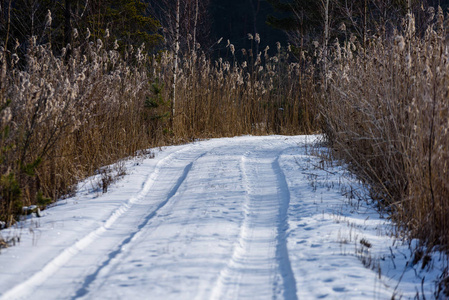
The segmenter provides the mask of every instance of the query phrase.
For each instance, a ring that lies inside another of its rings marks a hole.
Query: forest
[[[93,174],[103,174],[102,191],[115,179],[102,167],[150,147],[184,143],[199,139],[240,135],[297,134],[321,133],[332,150],[330,155],[346,163],[370,189],[372,201],[397,224],[397,234],[415,237],[431,248],[449,250],[449,27],[448,2],[437,0],[238,0],[0,0],[0,227],[9,227],[19,220],[25,206],[36,205],[42,208],[65,196],[75,193],[76,183]]]

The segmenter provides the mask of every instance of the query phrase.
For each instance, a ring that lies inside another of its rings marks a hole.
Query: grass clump
[[[250,49],[237,53],[231,43],[227,47],[232,50],[229,59],[212,59],[198,48],[178,55],[178,68],[174,68],[175,56],[168,50],[149,56],[142,45],[136,49],[131,45],[122,47],[107,37],[95,40],[89,35],[83,39],[75,29],[72,38],[73,43],[60,51],[54,51],[50,42],[39,44],[34,36],[27,42],[26,55],[13,51],[0,51],[1,86],[0,93],[0,179],[0,219],[9,226],[20,218],[22,208],[37,205],[42,208],[67,194],[73,193],[76,183],[88,176],[96,174],[105,166],[149,147],[180,143],[200,138],[220,137],[247,134],[296,134],[314,131],[318,128],[316,106],[305,94],[312,95],[310,82],[297,80],[302,70],[299,64],[293,62],[288,51],[278,46],[275,54],[270,57],[267,47],[264,52],[255,53]],[[101,188],[104,193],[114,180],[107,171],[102,176]]]
[[[401,30],[393,30],[389,33],[382,29],[371,39],[365,50],[354,40],[345,42],[343,46],[336,42],[333,51],[333,57],[328,76],[328,87],[322,107],[325,134],[336,155],[346,161],[371,188],[372,195],[382,210],[389,212],[391,217],[398,225],[398,232],[419,238],[430,247],[437,246],[449,251],[449,84],[448,21],[440,8],[423,34],[416,32],[414,15],[408,15]]]
[[[139,149],[146,147],[153,138],[153,133],[147,130],[149,122],[144,119],[142,100],[147,94],[149,78],[142,49],[129,49],[122,54],[116,47],[104,48],[105,40],[79,42],[79,46],[72,46],[69,56],[65,48],[60,55],[54,54],[50,43],[38,45],[35,38],[31,37],[26,55],[20,60],[18,53],[8,56],[6,51],[2,51],[1,68],[9,70],[2,74],[0,97],[1,110],[0,115],[1,142],[0,153],[1,164],[0,197],[0,220],[8,222],[8,226],[18,219],[22,207],[37,204],[43,207],[72,191],[76,182],[92,174],[101,167],[133,153]]]

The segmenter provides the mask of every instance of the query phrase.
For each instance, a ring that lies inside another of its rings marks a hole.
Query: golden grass
[[[298,80],[301,70],[299,65],[290,62],[289,52],[278,47],[276,54],[270,58],[267,52],[251,55],[252,50],[244,51],[244,59],[237,63],[234,48],[230,60],[212,60],[198,50],[180,56],[177,76],[175,116],[170,118],[174,56],[168,51],[148,58],[143,48],[135,49],[130,46],[120,52],[113,41],[105,40],[74,42],[84,46],[73,47],[68,55],[65,50],[57,57],[53,52],[50,44],[38,45],[31,39],[27,55],[21,61],[16,54],[0,58],[2,68],[8,68],[0,90],[1,171],[0,186],[0,219],[11,225],[18,219],[22,207],[33,204],[45,205],[73,191],[77,182],[93,174],[103,166],[134,154],[139,150],[150,147],[184,142],[199,138],[230,136],[245,134],[291,134],[306,133],[316,130],[316,105],[304,95],[312,95],[310,82]]]
[[[352,51],[358,46],[348,41],[343,47],[334,46],[334,56],[328,76],[329,86],[322,108],[324,119],[324,131],[336,154],[347,162],[371,187],[373,198],[377,200],[380,208],[389,212],[392,219],[397,222],[399,233],[419,238],[430,247],[438,245],[447,251],[449,244],[449,59],[447,36],[449,32],[440,8],[435,20],[422,38],[415,32],[413,16],[408,15],[403,32],[394,32],[393,37],[389,38],[382,33],[373,38],[365,51]]]

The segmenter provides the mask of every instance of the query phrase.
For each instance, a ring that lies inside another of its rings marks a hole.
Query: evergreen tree
[[[57,9],[57,2],[49,0],[12,0],[9,12],[9,0],[3,0],[1,4],[0,40],[0,44],[4,44],[6,39],[6,35],[9,35],[7,48],[10,48],[15,46],[17,40],[23,45],[17,51],[23,51],[30,37],[35,36],[39,37],[41,42],[48,42],[49,36],[48,34],[44,36],[44,31],[49,34],[52,28],[47,25],[48,11]]]
[[[229,49],[225,47],[227,39],[234,45],[237,50],[243,48],[248,49],[253,48],[254,52],[258,45],[252,40],[248,40],[248,33],[254,36],[256,32],[260,35],[261,43],[261,47],[270,46],[270,51],[276,51],[276,42],[280,42],[282,45],[286,45],[287,39],[282,30],[267,25],[267,16],[273,13],[273,7],[265,0],[230,0],[226,1],[218,0],[211,0],[211,5],[210,10],[213,17],[213,22],[212,26],[213,36],[216,40],[223,38],[225,42],[221,44],[221,55],[226,55]]]
[[[162,36],[156,33],[160,26],[159,22],[146,13],[148,4],[141,0],[98,0],[92,2],[87,20],[87,25],[91,30],[94,37],[103,37],[107,28],[112,39],[117,39],[121,45],[133,45],[138,47],[144,42],[147,49],[152,49],[162,41]]]
[[[448,6],[447,1],[435,0],[329,0],[329,18],[330,40],[347,38],[351,35],[355,35],[361,42],[366,43],[372,34],[376,33],[381,27],[391,33],[395,27],[400,27],[402,20],[410,10],[415,16],[417,28],[421,32],[425,30],[428,24],[427,10],[429,6],[434,6],[443,5],[443,8]],[[268,16],[268,24],[276,28],[282,29],[288,34],[291,42],[298,46],[309,44],[311,40],[322,40],[323,37],[325,16],[324,9],[325,0],[267,0],[275,10],[283,13],[283,17]]]
[[[287,2],[279,0],[268,0],[275,10],[283,13],[284,17],[276,17],[272,15],[268,15],[267,23],[276,28],[287,31],[301,31],[301,32],[314,30],[322,27],[322,18],[320,1],[314,0],[295,0]]]
[[[20,45],[18,51],[22,54],[26,53],[29,40],[32,36],[36,36],[38,44],[51,43],[52,49],[57,52],[67,45],[72,43],[72,35],[75,28],[82,34],[86,34],[88,27],[94,38],[103,38],[107,28],[109,32],[111,40],[117,39],[121,45],[130,44],[138,47],[144,42],[147,50],[151,51],[163,38],[156,33],[161,24],[147,13],[147,4],[142,0],[11,0],[11,10],[9,15],[8,8],[9,0],[0,0],[0,45],[4,44],[8,33],[8,50],[16,46],[16,39]],[[10,26],[8,31],[8,22]]]
[[[193,43],[199,43],[203,49],[207,48],[211,45],[210,36],[210,25],[212,22],[209,12],[209,0],[179,0],[179,45],[181,53],[193,49]],[[149,5],[149,10],[154,17],[160,22],[163,28],[163,33],[166,44],[164,46],[170,49],[173,48],[177,34],[176,35],[177,19],[177,7],[178,1],[174,0],[145,0]]]

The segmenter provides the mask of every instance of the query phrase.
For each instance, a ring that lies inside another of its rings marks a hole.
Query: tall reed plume
[[[89,33],[84,39],[75,30],[73,34],[74,45],[67,47],[60,55],[55,55],[50,44],[36,45],[36,38],[31,38],[26,56],[0,51],[0,68],[9,70],[5,74],[0,93],[1,166],[0,191],[0,220],[10,225],[16,222],[24,205],[36,204],[44,206],[73,191],[77,182],[93,174],[103,166],[136,153],[139,149],[189,141],[194,139],[249,134],[296,134],[316,130],[316,106],[312,101],[311,82],[300,80],[301,66],[290,61],[289,52],[278,46],[273,57],[267,51],[254,54],[252,49],[238,51],[228,42],[229,59],[214,60],[206,56],[196,44],[193,50],[180,56],[175,85],[172,84],[174,57],[168,50],[148,58],[144,47],[121,46],[107,37],[93,41]],[[176,94],[175,113],[172,119],[171,113],[172,94]],[[171,86],[176,87],[176,93],[172,93]]]
[[[343,46],[337,42],[334,47],[332,62],[328,76],[329,85],[322,108],[324,119],[324,132],[338,156],[346,161],[372,188],[372,197],[377,200],[380,208],[388,212],[398,225],[398,233],[420,238],[430,247],[438,245],[449,251],[449,79],[448,24],[440,7],[434,19],[429,20],[430,24],[423,37],[415,31],[414,17],[410,14],[404,22],[402,31],[395,30],[391,36],[382,31],[372,38],[367,48],[361,51],[355,39],[345,42]]]

